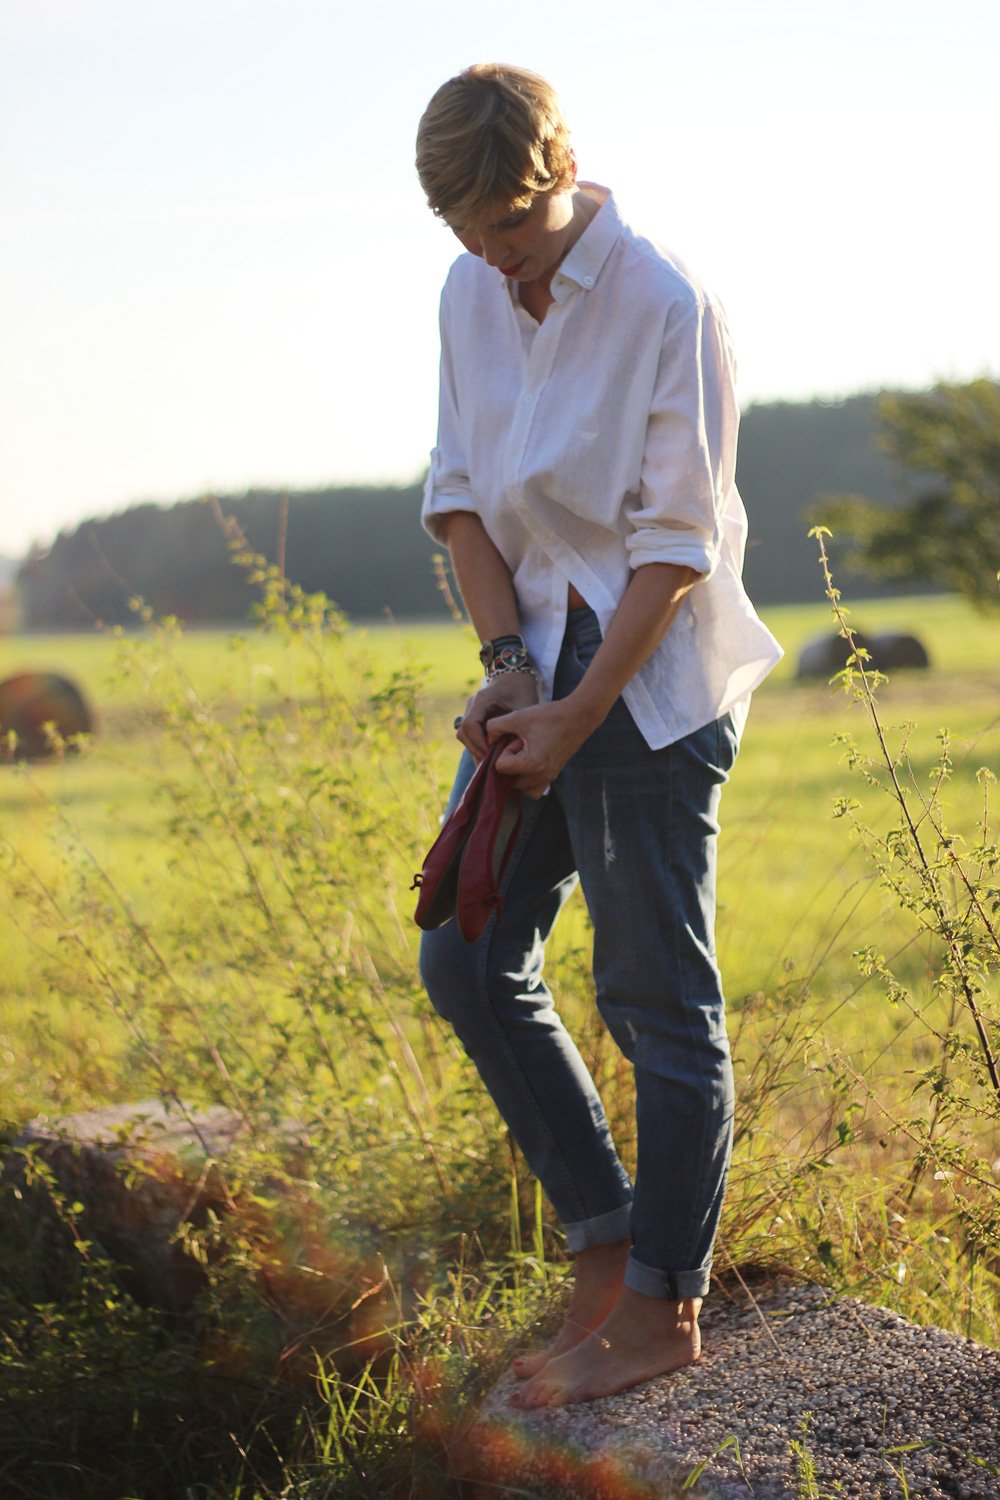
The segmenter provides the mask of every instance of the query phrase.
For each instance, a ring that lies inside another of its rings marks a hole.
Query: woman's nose
[[[482,257],[491,267],[498,267],[508,262],[505,256],[506,252],[501,237],[489,231],[482,231],[479,236]]]

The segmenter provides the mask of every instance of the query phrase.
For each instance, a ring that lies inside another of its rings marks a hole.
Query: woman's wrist
[[[480,642],[519,631],[518,603],[510,569],[486,532],[478,515],[472,512],[456,511],[446,513],[447,527],[446,536],[453,570],[465,605]]]
[[[563,708],[567,710],[587,737],[604,722],[615,698],[606,703],[594,692],[585,690],[586,686],[585,680],[566,697],[558,701]]]
[[[562,702],[571,707],[575,716],[590,734],[604,721],[620,694],[620,689],[616,684],[603,682],[603,674],[594,671],[593,662],[584,677],[573,691]]]

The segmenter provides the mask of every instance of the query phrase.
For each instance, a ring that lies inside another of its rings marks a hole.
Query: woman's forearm
[[[685,597],[701,575],[691,568],[668,563],[649,563],[635,570],[603,641],[581,682],[566,701],[594,727],[603,721],[625,686],[661,642],[674,620]]]
[[[497,763],[498,770],[513,777],[515,787],[529,795],[540,796],[587,737],[599,726],[630,679],[657,647],[677,615],[684,598],[700,575],[690,568],[651,562],[635,571],[601,645],[578,686],[566,698],[510,712],[488,726],[487,735],[510,733],[520,741],[520,747],[504,751]]]
[[[519,611],[510,569],[488,536],[478,517],[467,512],[450,512],[442,519],[454,573],[465,605],[481,641],[487,641],[501,635],[520,633]],[[534,673],[506,672],[485,683],[469,700],[465,713],[456,723],[456,737],[479,761],[488,751],[487,726],[489,718],[537,703],[538,685]]]
[[[487,641],[502,635],[520,632],[518,605],[510,569],[486,532],[478,515],[454,510],[442,518],[453,569],[464,604],[481,641]]]
[[[597,716],[596,721],[603,719],[627,682],[657,647],[673,621],[686,595],[701,575],[690,568],[667,563],[650,563],[636,570],[608,630],[607,636],[574,697]],[[453,569],[462,598],[481,641],[520,631],[518,603],[509,566],[487,534],[479,517],[469,512],[453,511],[442,518]]]
[[[498,767],[515,775],[521,789],[538,796],[584,739],[601,723],[629,680],[659,645],[676,616],[686,595],[701,575],[688,567],[665,563],[651,563],[635,570],[602,644],[578,686],[566,699],[537,707],[535,679],[521,674],[507,674],[473,696],[457,730],[458,739],[479,758],[487,751],[487,723],[494,718],[523,741],[520,751],[506,753]],[[475,514],[455,510],[444,517],[445,536],[459,589],[480,641],[520,631],[518,604],[510,569]]]

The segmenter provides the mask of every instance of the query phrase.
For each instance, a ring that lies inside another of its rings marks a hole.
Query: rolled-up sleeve
[[[461,437],[459,406],[452,353],[450,348],[446,298],[447,286],[442,297],[440,315],[441,349],[439,408],[437,443],[431,454],[429,471],[424,492],[421,516],[423,526],[433,539],[444,545],[446,538],[441,527],[441,516],[456,511],[478,512],[468,475],[468,463]]]
[[[630,528],[625,540],[631,568],[659,561],[687,566],[709,578],[719,560],[726,500],[734,484],[739,413],[735,393],[735,369],[729,338],[721,312],[706,299],[698,298],[685,307],[666,329],[647,426],[639,493],[625,509]]]

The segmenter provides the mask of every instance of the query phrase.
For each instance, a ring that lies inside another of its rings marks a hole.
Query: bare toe
[[[543,1376],[530,1380],[521,1388],[514,1391],[510,1398],[510,1405],[521,1410],[530,1410],[542,1406],[562,1404],[559,1398],[561,1387],[555,1382],[546,1380]]]
[[[518,1357],[512,1361],[511,1368],[514,1375],[520,1380],[529,1379],[540,1372],[549,1361],[552,1356],[550,1351],[539,1351],[534,1353]]]

